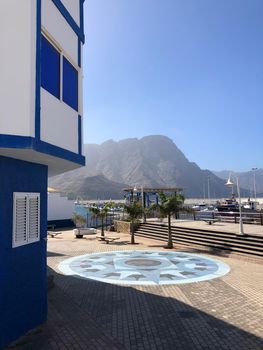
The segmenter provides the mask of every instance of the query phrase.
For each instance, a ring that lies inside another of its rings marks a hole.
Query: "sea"
[[[78,214],[86,218],[86,227],[95,227],[93,228],[100,227],[101,225],[101,219],[94,217],[94,213],[90,212],[89,208],[83,205],[77,204],[75,204],[74,213]],[[113,223],[113,219],[115,220],[120,218],[122,215],[123,214],[117,211],[111,211],[113,212],[109,212],[108,216],[105,218],[104,223],[105,226],[109,226]]]

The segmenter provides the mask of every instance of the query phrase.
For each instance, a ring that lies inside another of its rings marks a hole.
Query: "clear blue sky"
[[[217,170],[230,169],[238,171],[249,170],[253,167],[263,168],[263,0],[86,0],[85,5],[85,26],[86,42],[84,52],[84,115],[85,119],[84,136],[84,143],[101,143],[109,139],[119,140],[125,138],[136,137],[140,138],[147,135],[160,134],[170,137],[190,161],[196,162],[203,169]]]

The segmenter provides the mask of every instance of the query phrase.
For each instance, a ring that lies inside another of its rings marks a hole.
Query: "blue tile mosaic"
[[[134,284],[153,285],[179,284],[195,282],[207,280],[219,277],[227,274],[230,270],[228,265],[217,260],[203,256],[194,254],[179,252],[143,251],[116,251],[114,252],[109,252],[88,254],[67,259],[59,264],[59,268],[64,274],[77,276],[98,281],[109,283],[130,285]]]

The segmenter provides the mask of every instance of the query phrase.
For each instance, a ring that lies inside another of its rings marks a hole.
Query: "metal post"
[[[254,179],[253,184],[254,190],[254,194],[255,206],[256,208],[256,176],[255,178],[256,170],[259,168],[252,168],[253,173],[254,175],[253,179]]]
[[[239,202],[239,233],[237,234],[241,235],[245,235],[244,233],[242,217],[241,199],[240,192],[239,183],[239,179],[240,178],[236,177],[237,190]]]
[[[207,185],[208,199],[208,204],[210,204],[210,177],[208,176],[207,182],[208,181]]]
[[[146,221],[145,213],[144,212],[145,205],[144,204],[144,190],[142,186],[141,188],[141,193],[142,199],[141,197],[142,203],[142,211],[143,209],[142,217],[143,215],[142,220],[143,218],[142,222],[145,223]]]

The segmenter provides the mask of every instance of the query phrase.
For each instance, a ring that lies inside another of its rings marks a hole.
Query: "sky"
[[[202,169],[221,170],[247,171],[254,167],[263,168],[263,25],[262,17],[263,9],[263,0],[86,0],[85,5],[85,32],[86,40],[84,51],[84,142],[99,144],[109,139],[139,138],[149,135],[165,135],[172,139],[189,160],[198,164]]]

